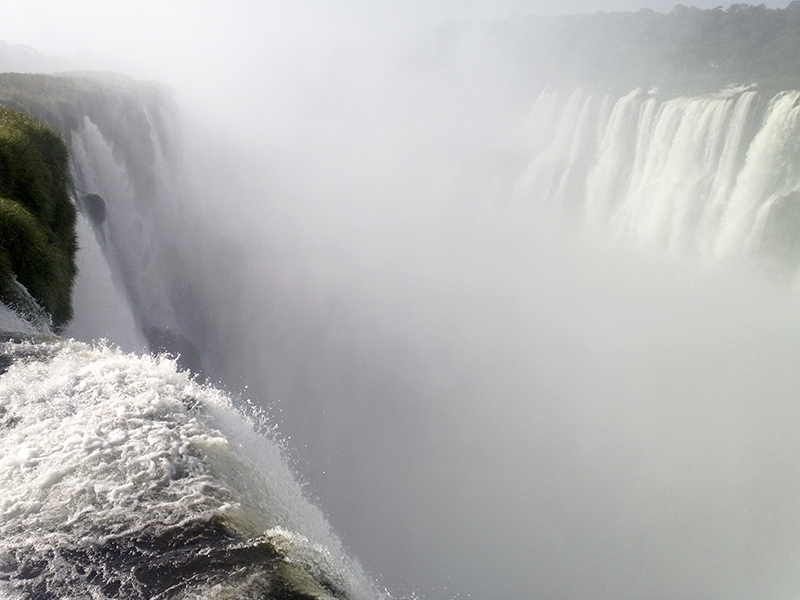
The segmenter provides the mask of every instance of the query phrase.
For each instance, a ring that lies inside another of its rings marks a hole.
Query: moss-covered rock
[[[17,289],[13,283],[14,278],[25,287],[33,297],[52,317],[54,326],[58,328],[68,322],[72,315],[71,292],[76,271],[75,256],[77,246],[75,229],[76,211],[69,197],[68,155],[66,146],[60,134],[49,126],[20,113],[0,107],[0,299],[11,304],[16,304]]]

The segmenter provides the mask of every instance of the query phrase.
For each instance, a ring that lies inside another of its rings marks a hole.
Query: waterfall
[[[76,188],[82,194],[96,194],[102,198],[106,207],[106,219],[97,226],[107,261],[116,274],[131,302],[139,327],[143,328],[155,325],[163,328],[176,327],[177,318],[169,300],[171,283],[168,266],[174,258],[168,255],[173,230],[175,202],[174,190],[164,187],[159,180],[169,169],[165,163],[154,158],[143,176],[136,178],[137,173],[121,158],[121,154],[101,132],[96,124],[86,117],[81,130],[73,134],[71,154]],[[135,140],[129,140],[133,153],[142,153],[143,149],[135,148]]]
[[[227,290],[218,288],[239,268],[233,263],[216,279],[209,276],[214,266],[231,261],[225,246],[181,204],[185,182],[179,180],[173,137],[158,106],[143,106],[124,123],[113,119],[113,108],[93,108],[95,120],[87,115],[69,137],[74,201],[81,209],[77,227],[79,272],[74,290],[75,317],[62,337],[53,336],[34,300],[21,287],[19,295],[31,305],[12,308],[0,305],[0,544],[0,598],[188,598],[271,597],[329,600],[376,600],[384,596],[349,555],[290,467],[283,443],[263,411],[204,382],[202,367],[217,349],[209,342],[199,349],[190,338],[207,342],[215,330],[202,325],[221,315],[208,300],[209,289],[227,297]]]
[[[121,348],[131,352],[137,351],[141,352],[147,345],[135,318],[123,285],[112,272],[98,240],[96,231],[83,213],[79,213],[77,228],[79,247],[76,259],[79,273],[73,290],[74,316],[64,333],[65,336],[74,338],[88,342],[99,339],[111,340]]]
[[[793,255],[791,248],[780,247],[780,242],[793,243],[791,232],[796,231],[798,221],[775,223],[779,211],[792,212],[786,205],[795,205],[800,178],[793,158],[798,150],[798,92],[782,92],[767,102],[753,89],[735,89],[695,97],[661,98],[656,91],[635,90],[620,98],[578,90],[568,95],[546,88],[534,104],[529,123],[555,123],[554,131],[531,125],[527,134],[537,140],[527,167],[515,190],[515,204],[538,210],[540,205],[567,207],[578,213],[588,229],[643,245],[696,254],[701,260],[715,261],[735,256]],[[796,268],[796,258],[787,266]]]
[[[143,597],[156,596],[168,562],[184,574],[209,560],[209,579],[192,578],[180,592],[217,594],[293,584],[313,597],[381,598],[346,548],[393,591],[419,590],[422,597],[641,597],[656,587],[667,597],[742,598],[796,590],[797,402],[800,320],[795,297],[747,272],[694,268],[744,258],[796,268],[794,205],[799,201],[796,155],[797,92],[767,98],[750,87],[693,97],[664,98],[654,89],[616,95],[584,89],[563,92],[547,88],[534,99],[515,157],[494,162],[509,171],[521,165],[507,206],[424,205],[402,194],[448,187],[438,168],[457,174],[462,149],[441,144],[429,166],[420,157],[429,144],[410,143],[419,180],[372,204],[373,196],[327,172],[308,170],[323,154],[336,172],[331,146],[374,154],[379,145],[324,146],[324,151],[281,172],[284,197],[273,198],[249,178],[254,159],[222,184],[233,214],[225,226],[201,222],[169,155],[174,139],[151,107],[142,107],[142,130],[128,139],[88,116],[70,140],[76,193],[88,216],[79,222],[81,249],[74,329],[86,341],[103,328],[110,342],[7,342],[4,356],[21,357],[1,379],[0,440],[6,440],[0,582],[34,573],[18,588],[45,597],[54,574],[95,595],[131,590]],[[112,345],[134,350],[147,338],[194,342],[210,375],[240,395],[202,385],[170,358],[126,355]],[[409,173],[393,162],[362,180]],[[379,163],[354,155],[347,175]],[[507,151],[516,132],[502,130],[494,147]],[[252,199],[234,184],[238,175],[257,190]],[[100,569],[111,588],[96,590],[92,574]],[[241,569],[225,589],[224,574],[234,560]],[[62,529],[52,524],[74,509],[79,516]],[[245,416],[250,400],[272,417]],[[659,261],[629,245],[680,259]],[[406,211],[401,225],[380,211]],[[327,518],[303,497],[318,496]],[[246,218],[249,235],[229,224]],[[333,204],[348,201],[344,219]],[[117,556],[128,551],[135,569]],[[92,203],[106,208],[92,218]]]

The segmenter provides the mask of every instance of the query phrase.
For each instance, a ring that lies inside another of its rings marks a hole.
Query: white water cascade
[[[307,502],[281,451],[260,422],[235,410],[226,394],[197,384],[170,359],[125,354],[103,343],[91,345],[52,338],[33,342],[4,342],[0,348],[4,356],[25,356],[6,369],[0,382],[0,598],[17,598],[14,591],[22,589],[24,598],[221,598],[275,595],[275,569],[293,586],[313,585],[313,598],[343,597],[366,600],[380,597],[356,564],[349,560],[318,509]],[[254,551],[261,560],[245,559],[249,543],[254,549],[265,543],[282,558],[276,569],[270,567],[270,553]],[[215,552],[222,555],[220,572],[213,576]],[[297,567],[322,584],[304,582]],[[239,566],[232,565],[237,553],[244,559]],[[234,536],[241,539],[227,548]]]
[[[74,315],[65,332],[65,336],[88,341],[96,339],[110,339],[121,348],[130,352],[141,352],[148,346],[135,319],[123,286],[111,270],[102,250],[92,226],[85,215],[78,213],[77,234],[80,241],[76,261],[78,268],[78,274],[73,291]]]
[[[209,278],[191,280],[219,249],[180,207],[182,184],[174,181],[176,169],[165,149],[176,141],[165,136],[164,117],[153,119],[149,107],[132,118],[145,126],[105,130],[88,117],[71,136],[70,157],[76,204],[82,209],[77,226],[79,272],[74,291],[75,317],[61,338],[0,304],[0,598],[194,598],[266,597],[371,600],[384,597],[348,554],[290,467],[283,446],[263,413],[211,386],[168,357],[148,354],[147,327],[162,328],[179,340],[209,307],[193,297],[219,282]],[[187,253],[198,262],[185,269]],[[204,347],[204,357],[213,356],[215,347]]]
[[[169,302],[170,288],[168,248],[174,222],[176,191],[163,183],[168,170],[163,160],[150,162],[146,175],[137,181],[132,170],[122,158],[121,154],[87,116],[80,131],[73,134],[71,153],[75,184],[81,194],[97,194],[105,201],[106,218],[96,229],[104,250],[104,257],[130,301],[139,327],[145,327],[155,323],[174,326],[178,319]],[[144,154],[147,149],[131,143],[131,152]]]
[[[695,254],[710,261],[765,252],[795,256],[797,249],[776,246],[800,226],[797,221],[778,223],[780,211],[791,211],[786,204],[796,204],[800,183],[800,171],[796,159],[800,142],[800,92],[782,92],[766,103],[754,89],[733,89],[703,96],[662,99],[655,93],[636,90],[619,99],[578,90],[567,95],[549,89],[542,92],[531,111],[527,135],[536,139],[531,145],[532,157],[517,186],[514,197],[518,210],[544,203],[554,210],[578,212],[589,229],[644,245]]]

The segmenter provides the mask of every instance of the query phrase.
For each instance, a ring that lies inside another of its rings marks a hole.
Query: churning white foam
[[[368,597],[374,595],[359,567],[345,556],[339,541],[333,536],[321,512],[305,499],[302,488],[287,465],[278,442],[259,432],[253,421],[234,408],[229,397],[217,389],[197,384],[169,358],[127,354],[104,343],[92,345],[62,339],[46,342],[5,342],[4,352],[19,357],[0,379],[0,557],[27,549],[41,556],[57,556],[61,549],[83,549],[120,536],[139,537],[157,536],[172,527],[196,520],[220,519],[245,539],[267,533],[289,546],[307,549],[294,552],[296,560],[339,573],[350,597]],[[312,549],[312,557],[302,557]]]

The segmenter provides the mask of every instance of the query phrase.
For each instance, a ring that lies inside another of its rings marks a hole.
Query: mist
[[[714,263],[584,231],[580,224],[552,214],[533,198],[523,207],[511,202],[537,141],[525,135],[536,86],[521,77],[531,66],[504,46],[488,44],[480,27],[464,27],[454,52],[436,49],[440,22],[458,18],[448,6],[406,8],[390,14],[349,2],[336,10],[313,3],[240,3],[230,9],[211,2],[123,8],[97,3],[62,36],[43,36],[30,14],[24,40],[0,29],[0,37],[71,55],[74,66],[120,70],[173,85],[183,121],[188,219],[225,240],[229,254],[198,253],[196,266],[217,345],[212,367],[224,384],[265,409],[276,423],[292,463],[345,545],[394,597],[703,598],[784,597],[797,591],[800,418],[800,306],[795,288],[767,273],[758,262],[739,257]],[[523,5],[510,3],[501,16],[474,2],[461,19],[504,18]],[[126,20],[149,37],[120,35],[116,24]]]

